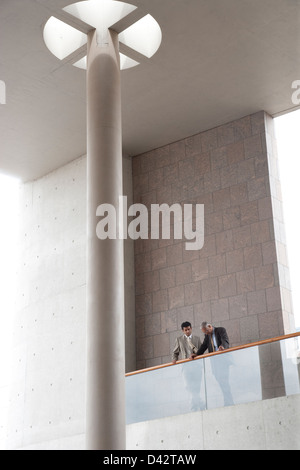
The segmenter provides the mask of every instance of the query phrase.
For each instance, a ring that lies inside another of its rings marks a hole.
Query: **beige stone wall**
[[[270,139],[271,121],[264,111],[254,114],[133,158],[133,180],[134,202],[145,204],[149,209],[151,204],[196,203],[205,205],[205,245],[200,251],[185,251],[185,240],[136,240],[135,246],[136,317],[137,333],[137,368],[147,367],[170,361],[175,338],[181,333],[180,326],[183,320],[191,321],[195,332],[200,333],[199,327],[203,319],[227,329],[232,347],[283,334],[288,328],[284,326],[283,295],[289,296],[288,284],[283,281],[277,255],[278,245],[274,228],[274,197],[270,188],[273,184],[269,169],[274,167],[276,158],[274,140]]]

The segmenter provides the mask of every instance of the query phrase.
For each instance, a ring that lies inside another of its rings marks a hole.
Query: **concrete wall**
[[[127,426],[127,450],[176,450],[180,451],[205,450],[300,450],[300,394],[287,397],[284,397],[241,405],[210,410],[134,424]]]
[[[280,194],[272,118],[261,112],[133,158],[134,201],[145,204],[149,209],[151,204],[196,203],[205,205],[205,246],[199,251],[186,251],[183,240],[136,240],[135,245],[136,312],[137,332],[137,368],[143,368],[170,361],[175,339],[179,334],[182,321],[189,320],[194,327],[194,332],[198,334],[201,321],[206,320],[227,329],[232,347],[293,331],[290,296],[283,230]]]
[[[20,200],[20,224],[18,286],[16,302],[16,316],[14,325],[12,373],[7,440],[7,448],[21,448],[31,445],[45,445],[53,439],[60,440],[71,436],[75,441],[84,431],[85,344],[86,278],[86,159],[82,158],[36,181],[22,186]]]
[[[126,354],[125,361],[125,369],[127,373],[136,369],[136,327],[135,304],[135,281],[134,258],[134,241],[129,238],[124,240],[124,258],[125,280],[125,287],[124,291],[125,295],[125,354]],[[124,195],[127,195],[128,207],[133,203],[132,178],[132,161],[131,157],[125,156],[123,158],[123,189]]]
[[[20,192],[20,221],[18,282],[12,353],[11,389],[9,393],[9,420],[7,429],[1,429],[1,438],[7,448],[84,448],[85,384],[85,367],[86,261],[86,158],[82,157],[39,180],[22,185]],[[125,245],[126,274],[126,370],[135,370],[135,330],[133,242],[129,239]],[[132,198],[131,171],[131,160],[124,157],[124,186],[129,202]]]

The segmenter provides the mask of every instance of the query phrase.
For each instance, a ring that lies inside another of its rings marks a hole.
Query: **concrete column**
[[[87,377],[86,400],[86,441],[88,450],[108,450],[125,449],[125,375],[124,330],[124,275],[123,240],[114,239],[98,240],[96,233],[96,226],[100,219],[96,217],[96,210],[99,205],[105,203],[112,204],[117,210],[120,196],[122,193],[122,157],[120,73],[118,45],[118,34],[109,31],[103,43],[100,43],[95,30],[88,35],[87,107],[87,176],[88,198],[87,309]]]

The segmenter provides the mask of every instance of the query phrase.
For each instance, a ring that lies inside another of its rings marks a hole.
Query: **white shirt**
[[[215,329],[214,329],[212,334],[212,338],[215,350],[216,351],[220,350],[219,349],[217,345],[217,343],[215,333]]]

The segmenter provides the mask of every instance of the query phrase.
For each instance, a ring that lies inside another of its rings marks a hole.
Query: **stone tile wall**
[[[202,321],[206,320],[227,329],[232,347],[283,334],[285,330],[283,318],[282,291],[274,227],[274,203],[270,187],[270,167],[275,157],[270,144],[270,131],[266,132],[267,115],[263,112],[254,114],[133,158],[133,180],[134,202],[144,204],[150,209],[150,204],[174,203],[189,204],[205,204],[205,234],[204,247],[198,251],[185,251],[185,240],[163,240],[139,239],[135,241],[136,323],[137,353],[137,368],[148,367],[170,361],[175,338],[181,334],[180,325],[185,319],[191,322],[196,333],[203,337],[199,327]]]

